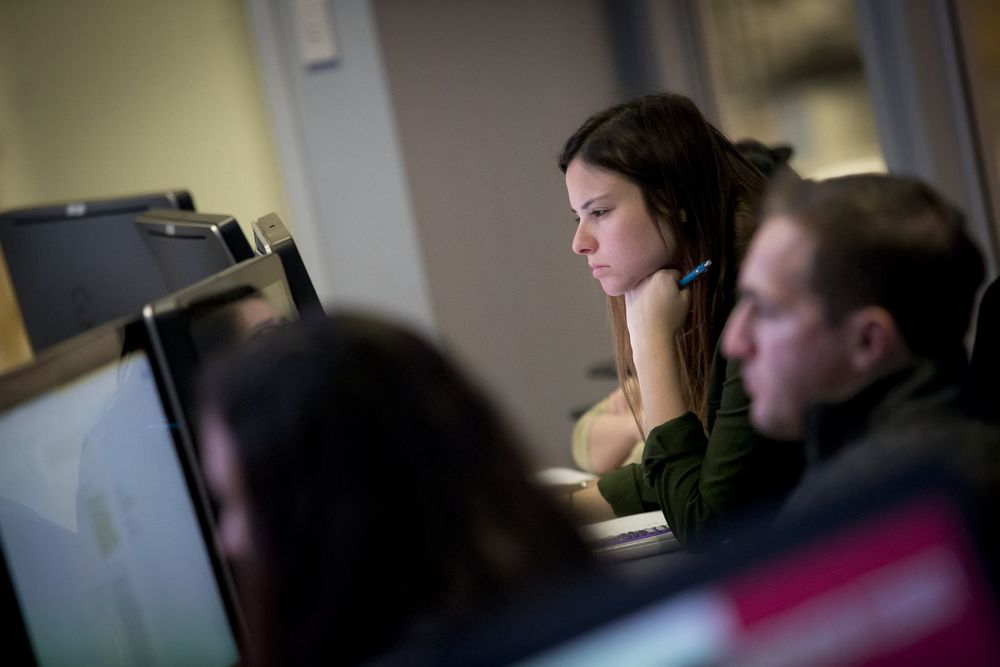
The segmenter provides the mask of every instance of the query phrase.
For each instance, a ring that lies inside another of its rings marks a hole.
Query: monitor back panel
[[[153,257],[167,287],[171,291],[186,287],[253,256],[252,251],[236,220],[232,216],[157,209],[136,217],[135,222],[139,235]]]
[[[135,214],[153,207],[191,206],[190,197],[185,193],[164,193],[111,200],[64,204],[0,213],[0,243],[32,348],[35,352],[108,321],[140,310],[143,304],[166,293],[168,289],[133,224]]]

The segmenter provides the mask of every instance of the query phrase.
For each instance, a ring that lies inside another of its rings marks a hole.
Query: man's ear
[[[861,309],[849,316],[850,321],[848,328],[851,343],[849,358],[853,370],[865,374],[875,372],[889,365],[893,365],[906,353],[905,344],[893,317],[884,308],[877,306],[870,306]]]

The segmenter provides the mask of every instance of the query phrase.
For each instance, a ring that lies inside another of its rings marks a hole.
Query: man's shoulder
[[[898,419],[881,424],[873,424],[851,447],[869,449],[883,449],[904,453],[924,450],[935,451],[948,448],[965,442],[974,443],[1000,443],[1000,426],[977,417],[957,406],[950,406],[946,409],[925,409],[908,414],[905,419]]]
[[[872,485],[887,475],[909,466],[920,465],[939,466],[946,470],[960,483],[975,492],[1000,493],[1000,427],[963,413],[950,411],[932,411],[905,422],[895,422],[873,428],[854,440],[845,444],[832,456],[810,467],[800,484],[788,499],[783,516],[791,516],[835,501],[859,486]]]

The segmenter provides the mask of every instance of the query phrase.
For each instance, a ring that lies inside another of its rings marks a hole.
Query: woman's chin
[[[618,284],[609,284],[601,283],[602,291],[609,297],[623,296],[628,291]]]
[[[624,284],[621,280],[616,280],[610,277],[600,280],[602,290],[607,296],[611,297],[624,296],[635,284],[628,285]]]

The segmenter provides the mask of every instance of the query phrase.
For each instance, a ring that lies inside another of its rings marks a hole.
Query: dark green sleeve
[[[642,464],[645,479],[654,489],[667,521],[680,541],[685,544],[701,539],[728,519],[777,495],[787,493],[802,472],[801,446],[771,442],[754,432],[749,423],[749,399],[742,385],[739,373],[739,364],[717,357],[710,378],[714,386],[709,387],[709,433],[694,414],[690,412],[654,428],[647,439]]]
[[[653,488],[648,485],[643,475],[642,468],[637,464],[632,464],[612,470],[602,475],[598,481],[598,487],[602,496],[611,506],[617,516],[625,516],[659,509],[659,502]]]

